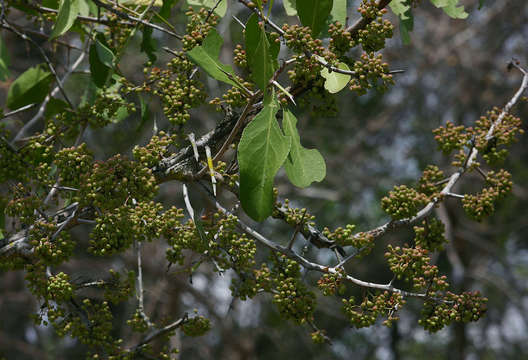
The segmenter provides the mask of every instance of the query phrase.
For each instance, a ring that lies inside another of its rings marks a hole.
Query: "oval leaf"
[[[325,77],[325,82],[324,87],[331,93],[336,93],[340,91],[347,85],[351,78],[351,75],[339,73],[335,71],[330,72],[330,70],[326,67],[321,70],[321,76]],[[339,69],[350,71],[349,67],[343,63],[339,63],[338,66]]]
[[[55,25],[49,38],[51,40],[63,34],[69,30],[75,21],[76,18],[79,13],[79,0],[61,0]]]
[[[251,75],[252,79],[260,89],[265,90],[277,67],[276,64],[276,57],[278,53],[277,49],[272,49],[269,42],[265,30],[259,25],[257,15],[253,14],[247,22],[245,30],[245,40],[248,63],[251,70]]]
[[[110,76],[111,72],[111,68],[102,63],[98,55],[96,44],[91,44],[89,51],[89,59],[90,71],[93,81],[97,87],[102,88],[106,83]]]
[[[327,20],[331,12],[333,5],[333,0],[296,0],[296,6],[298,15],[301,22],[305,26],[309,26],[312,30],[312,36],[315,38],[321,32],[324,27]]]
[[[52,74],[47,69],[46,64],[41,64],[27,70],[18,77],[11,85],[8,92],[6,106],[11,109],[16,109],[29,104],[42,102],[41,101],[45,98],[49,91],[50,84],[53,79]]]
[[[285,164],[285,169],[288,177],[295,186],[303,188],[308,186],[313,182],[323,180],[326,174],[326,168],[325,161],[317,149],[308,149],[303,147],[300,142],[300,138],[296,127],[297,121],[293,113],[286,109],[283,112],[283,128],[286,136],[290,136],[292,140],[290,152]]]
[[[222,64],[218,59],[223,40],[213,27],[200,46],[197,46],[187,52],[188,57],[196,64],[206,71],[208,75],[220,81],[236,86],[239,85],[234,81],[235,75],[233,69],[228,65]]]
[[[271,96],[266,97],[263,108],[255,117],[244,130],[238,148],[238,159],[240,171],[240,198],[242,206],[247,214],[256,221],[262,221],[272,214],[273,207],[273,181],[276,174],[286,159],[290,150],[291,137],[283,135],[275,117],[278,110],[277,101]]]

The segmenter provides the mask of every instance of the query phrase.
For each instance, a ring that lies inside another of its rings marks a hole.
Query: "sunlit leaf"
[[[283,112],[283,119],[282,123],[285,135],[290,136],[292,140],[289,155],[284,165],[288,177],[293,185],[303,188],[308,186],[313,182],[323,180],[326,174],[326,168],[325,161],[317,149],[308,149],[303,147],[300,142],[300,137],[296,126],[297,120],[293,114],[287,108]]]
[[[79,0],[61,0],[58,12],[57,19],[51,34],[49,38],[51,40],[63,34],[69,30],[75,21],[76,18],[79,13]]]
[[[332,9],[330,14],[331,20],[331,22],[336,22],[336,21],[342,24],[343,25],[345,25],[347,16],[347,0],[333,0],[333,4]]]
[[[335,71],[331,71],[326,67],[321,70],[321,76],[325,77],[325,82],[324,87],[331,93],[336,93],[342,90],[347,85],[351,78],[351,75],[339,73]],[[343,63],[339,63],[337,67],[342,70],[350,71],[349,67]]]
[[[11,85],[8,92],[6,104],[9,109],[16,109],[29,104],[41,102],[49,92],[50,85],[53,79],[52,74],[47,70],[47,66],[44,64],[40,64],[27,70],[18,77]]]
[[[293,16],[297,15],[296,4],[296,0],[283,0],[283,6],[287,15],[289,16]]]
[[[464,6],[459,4],[459,0],[430,0],[432,4],[434,4],[437,8],[441,8],[446,14],[452,18],[459,19],[463,19],[467,18],[468,14],[464,10]]]

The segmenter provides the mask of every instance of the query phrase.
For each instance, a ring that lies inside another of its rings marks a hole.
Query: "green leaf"
[[[249,66],[251,70],[251,77],[260,89],[265,90],[277,67],[276,57],[278,53],[277,49],[272,49],[265,31],[259,24],[257,15],[253,14],[247,22],[245,30],[245,36],[246,52]]]
[[[407,19],[407,14],[406,16],[407,11],[411,9],[411,7],[408,0],[392,0],[389,4],[389,6],[394,14],[398,16],[401,20]]]
[[[10,64],[10,60],[8,52],[4,42],[2,38],[0,36],[0,81],[5,81],[10,75],[9,69],[8,68]]]
[[[90,5],[87,0],[78,0],[79,11],[79,15],[84,16],[89,16],[90,14]]]
[[[91,45],[89,51],[89,57],[90,71],[92,79],[96,86],[100,88],[104,87],[108,80],[112,71],[112,69],[104,64],[100,59],[97,50],[97,45],[98,41],[97,41]]]
[[[347,85],[351,78],[351,76],[347,74],[344,74],[333,71],[332,72],[326,67],[321,70],[321,76],[325,77],[325,81],[324,88],[331,93],[336,93],[340,91]],[[350,71],[349,67],[344,63],[338,63],[338,68],[344,70]]]
[[[467,18],[468,14],[464,10],[464,6],[462,5],[459,6],[459,0],[430,0],[432,4],[438,8],[442,8],[445,13],[452,18],[459,19],[463,19]]]
[[[333,4],[332,9],[330,13],[331,22],[337,22],[337,21],[343,25],[344,26],[346,22],[347,14],[347,0],[333,0]]]
[[[278,110],[278,104],[272,93],[265,98],[263,108],[255,117],[244,130],[238,148],[238,157],[240,172],[240,197],[242,206],[247,214],[256,221],[261,221],[265,219],[273,212],[273,181],[277,172],[286,159],[290,149],[291,138],[283,134],[275,117]]]
[[[193,7],[202,8],[212,9],[217,4],[218,0],[187,0],[188,5]],[[226,13],[227,9],[227,1],[229,0],[220,0],[220,2],[213,12],[220,17],[224,17]]]
[[[110,68],[114,68],[116,57],[112,51],[107,45],[103,34],[99,33],[96,37],[95,45],[98,57],[101,62],[106,66]]]
[[[49,38],[51,40],[63,34],[69,30],[75,21],[76,18],[79,13],[79,0],[61,0],[55,25]]]
[[[140,119],[140,123],[137,128],[136,131],[140,131],[150,119],[151,113],[148,104],[145,100],[143,96],[139,96],[140,104],[140,115],[141,115]]]
[[[288,109],[284,109],[283,114],[283,119],[282,123],[285,135],[292,137],[291,149],[285,163],[285,169],[288,177],[295,186],[303,188],[308,186],[313,182],[323,180],[326,174],[326,168],[325,161],[317,149],[308,149],[303,147],[300,142],[300,137],[296,126],[297,120],[293,114]]]
[[[140,45],[140,51],[146,53],[149,59],[149,61],[154,62],[157,58],[156,54],[155,53],[157,49],[157,44],[156,40],[152,38],[153,29],[151,27],[143,26],[142,31],[142,41]]]
[[[297,15],[296,4],[296,0],[283,0],[283,6],[287,15],[289,16],[293,16]]]
[[[187,52],[188,57],[196,64],[206,71],[208,75],[220,81],[236,86],[239,85],[234,81],[235,75],[233,69],[228,65],[222,64],[218,59],[223,40],[213,27],[203,42],[201,46],[197,46]]]
[[[400,17],[400,36],[404,45],[407,45],[411,43],[410,33],[413,29],[414,24],[414,20],[411,9],[409,9],[407,13],[407,19],[401,19]]]
[[[331,12],[333,5],[333,0],[296,0],[296,7],[299,18],[302,24],[311,28],[312,30],[312,36],[315,38],[322,31],[329,16]]]
[[[49,92],[50,85],[53,79],[52,74],[47,70],[47,66],[44,64],[40,64],[27,70],[18,77],[11,85],[8,92],[6,104],[9,109],[16,109],[29,104],[41,102]]]
[[[171,10],[173,6],[176,2],[178,0],[163,0],[163,4],[159,12],[159,15],[165,19],[169,19],[171,14]]]
[[[486,0],[479,0],[479,4],[478,9],[480,10],[484,4]]]
[[[64,111],[65,109],[69,108],[69,104],[64,101],[60,99],[54,98],[50,98],[46,106],[45,113],[45,117],[48,118],[53,116]]]

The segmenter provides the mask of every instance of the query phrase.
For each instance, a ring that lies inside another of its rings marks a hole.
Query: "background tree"
[[[524,187],[514,187],[514,195],[502,200],[499,215],[483,220],[510,186],[508,168],[523,183],[522,147],[517,146],[501,166],[487,164],[505,155],[503,149],[519,129],[519,120],[508,112],[526,86],[523,69],[514,60],[509,73],[504,68],[511,55],[523,55],[526,5],[504,2],[471,13],[470,22],[450,20],[425,3],[411,11],[418,13],[410,47],[403,51],[397,38],[382,52],[395,69],[405,69],[405,74],[393,74],[374,52],[382,50],[394,30],[381,11],[389,2],[300,2],[296,5],[237,2],[220,2],[202,3],[207,9],[185,12],[187,4],[166,2],[141,5],[67,1],[59,3],[6,2],[3,7],[2,77],[14,80],[7,93],[1,156],[6,218],[2,243],[3,287],[9,291],[2,298],[2,344],[6,358],[75,358],[92,352],[100,357],[159,357],[173,349],[182,349],[183,357],[204,358],[269,357],[278,353],[333,358],[340,356],[419,357],[421,347],[436,348],[439,358],[473,354],[517,358],[523,353],[523,338],[511,334],[513,329],[523,330],[522,236]],[[413,18],[406,1],[390,4],[400,19],[402,38],[406,42]],[[490,297],[489,316],[469,328],[463,322],[477,319],[485,310],[483,298],[462,291],[481,289]],[[305,186],[323,177],[325,167],[319,154],[300,146],[298,130],[302,144],[316,145],[327,162],[328,174],[322,184],[300,190],[289,185]],[[428,131],[444,123],[435,133],[442,150],[462,151],[454,160],[432,152],[436,145]],[[442,8],[451,17],[466,17],[464,9],[452,2]],[[432,332],[455,320],[454,326],[421,340],[418,324]],[[506,104],[511,103],[474,123],[490,104]],[[277,175],[278,198],[270,191],[276,171],[284,163],[285,172]],[[76,340],[59,342],[46,324],[51,323],[58,335],[71,335]],[[307,328],[315,342],[333,340],[332,347],[310,344]],[[270,214],[279,221],[252,222],[244,213],[261,221]],[[451,286],[448,293],[441,274],[449,273]],[[30,312],[37,313],[37,327],[28,322]],[[195,340],[187,336],[203,334],[213,324],[212,332]],[[208,165],[206,145],[210,147],[212,166]],[[383,198],[395,183],[405,183]],[[20,286],[24,275],[30,294]],[[383,93],[395,76],[396,86]],[[469,221],[464,211],[482,222]],[[137,71],[148,58],[143,75]],[[198,160],[190,143],[197,144]],[[357,22],[352,10],[359,5]],[[444,346],[450,337],[456,346]]]

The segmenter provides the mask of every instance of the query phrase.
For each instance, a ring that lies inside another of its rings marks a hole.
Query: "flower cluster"
[[[5,208],[5,214],[12,217],[18,217],[21,223],[25,225],[31,224],[37,217],[36,210],[42,207],[43,203],[32,191],[32,190],[25,187],[22,183],[19,183],[11,188],[11,198],[8,202]]]
[[[99,161],[94,164],[91,172],[86,181],[81,184],[79,195],[79,201],[84,205],[92,205],[103,211],[111,210],[134,200],[139,202],[143,201],[150,200],[154,197],[158,189],[156,182],[151,169],[144,167],[141,163],[132,161],[118,154],[105,161]]]
[[[182,41],[184,51],[188,51],[197,46],[199,46],[206,37],[210,31],[210,30],[214,28],[218,22],[218,16],[201,7],[197,12],[190,6],[188,10],[185,14],[189,20],[186,26],[186,33]]]
[[[478,291],[476,292],[468,292],[458,295],[448,291],[442,299],[434,299],[426,301],[422,310],[422,316],[418,323],[430,332],[436,332],[454,321],[466,323],[472,321],[476,321],[482,317],[486,311],[486,307],[487,299],[482,297]]]
[[[169,150],[170,146],[176,146],[176,141],[177,135],[168,136],[164,131],[160,131],[157,135],[152,136],[149,142],[146,146],[142,147],[136,145],[133,150],[133,155],[135,160],[140,162],[145,168],[153,168],[158,165],[159,165],[160,161],[169,155]]]
[[[430,265],[430,259],[428,255],[428,250],[419,247],[413,248],[403,247],[388,245],[385,255],[391,271],[393,272],[397,279],[401,279],[412,283],[414,289],[418,290],[426,288],[432,291],[445,290],[449,285],[446,281],[446,276],[439,276],[439,271],[436,265]]]
[[[185,335],[195,337],[204,335],[208,331],[209,331],[211,327],[210,320],[202,316],[195,316],[188,319],[184,322],[182,326],[182,330]]]
[[[354,297],[342,300],[343,304],[342,310],[349,319],[352,325],[357,328],[368,327],[374,324],[378,317],[387,317],[383,324],[387,326],[391,326],[392,322],[398,320],[396,313],[405,303],[401,294],[385,291],[376,295],[370,294],[364,297],[363,301],[360,304],[356,304]]]
[[[374,238],[371,233],[361,232],[354,234],[355,225],[351,224],[347,224],[345,228],[339,227],[332,232],[327,228],[323,229],[323,234],[329,239],[335,241],[337,245],[342,246],[352,246],[358,250],[362,250],[356,255],[359,257],[369,254],[372,249],[374,245]]]
[[[490,186],[485,188],[479,193],[475,195],[466,194],[462,200],[464,211],[472,218],[479,221],[493,213],[495,209],[495,203],[506,196],[511,191],[513,184],[511,180],[511,174],[505,170],[502,169],[497,172],[491,171],[487,174],[486,181]]]
[[[379,9],[376,0],[363,0],[357,11],[361,14],[362,18],[369,21],[367,25],[361,30],[360,28],[352,39],[353,45],[352,47],[361,44],[363,48],[366,52],[373,52],[385,48],[385,40],[393,37],[393,26],[391,22],[382,18],[387,11],[386,9]]]
[[[310,292],[305,284],[300,278],[300,267],[298,263],[283,256],[275,259],[275,266],[272,271],[272,277],[274,280],[274,292],[273,301],[277,306],[281,315],[285,319],[290,319],[298,323],[303,323],[308,320],[312,319],[315,308],[315,297],[314,293]]]
[[[443,250],[444,245],[447,241],[444,235],[445,229],[444,223],[434,218],[429,220],[427,219],[421,222],[421,226],[414,226],[415,238],[414,240],[417,247],[431,251],[438,251]]]
[[[429,200],[431,200],[431,197],[439,197],[438,193],[441,189],[441,184],[439,184],[444,178],[444,173],[437,166],[433,165],[428,165],[424,170],[418,182],[417,190],[425,195],[429,196]]]
[[[366,52],[361,55],[360,59],[354,62],[351,70],[355,71],[355,76],[352,77],[350,84],[350,90],[354,91],[361,95],[365,94],[369,88],[374,88],[380,91],[385,91],[390,85],[394,84],[393,78],[389,71],[389,65],[382,61],[382,55],[370,52]]]
[[[337,293],[342,294],[346,291],[346,287],[343,280],[343,275],[344,271],[340,271],[339,273],[327,273],[322,275],[318,281],[317,284],[324,296],[331,296]]]
[[[76,147],[63,148],[57,152],[54,161],[54,165],[58,168],[59,181],[61,185],[76,188],[80,188],[80,185],[92,169],[93,158],[93,154],[87,147],[85,143],[84,143]]]
[[[417,214],[421,206],[423,206],[427,201],[427,197],[413,189],[404,185],[395,186],[393,190],[389,192],[389,195],[381,199],[381,208],[394,219],[396,220],[413,217]]]

